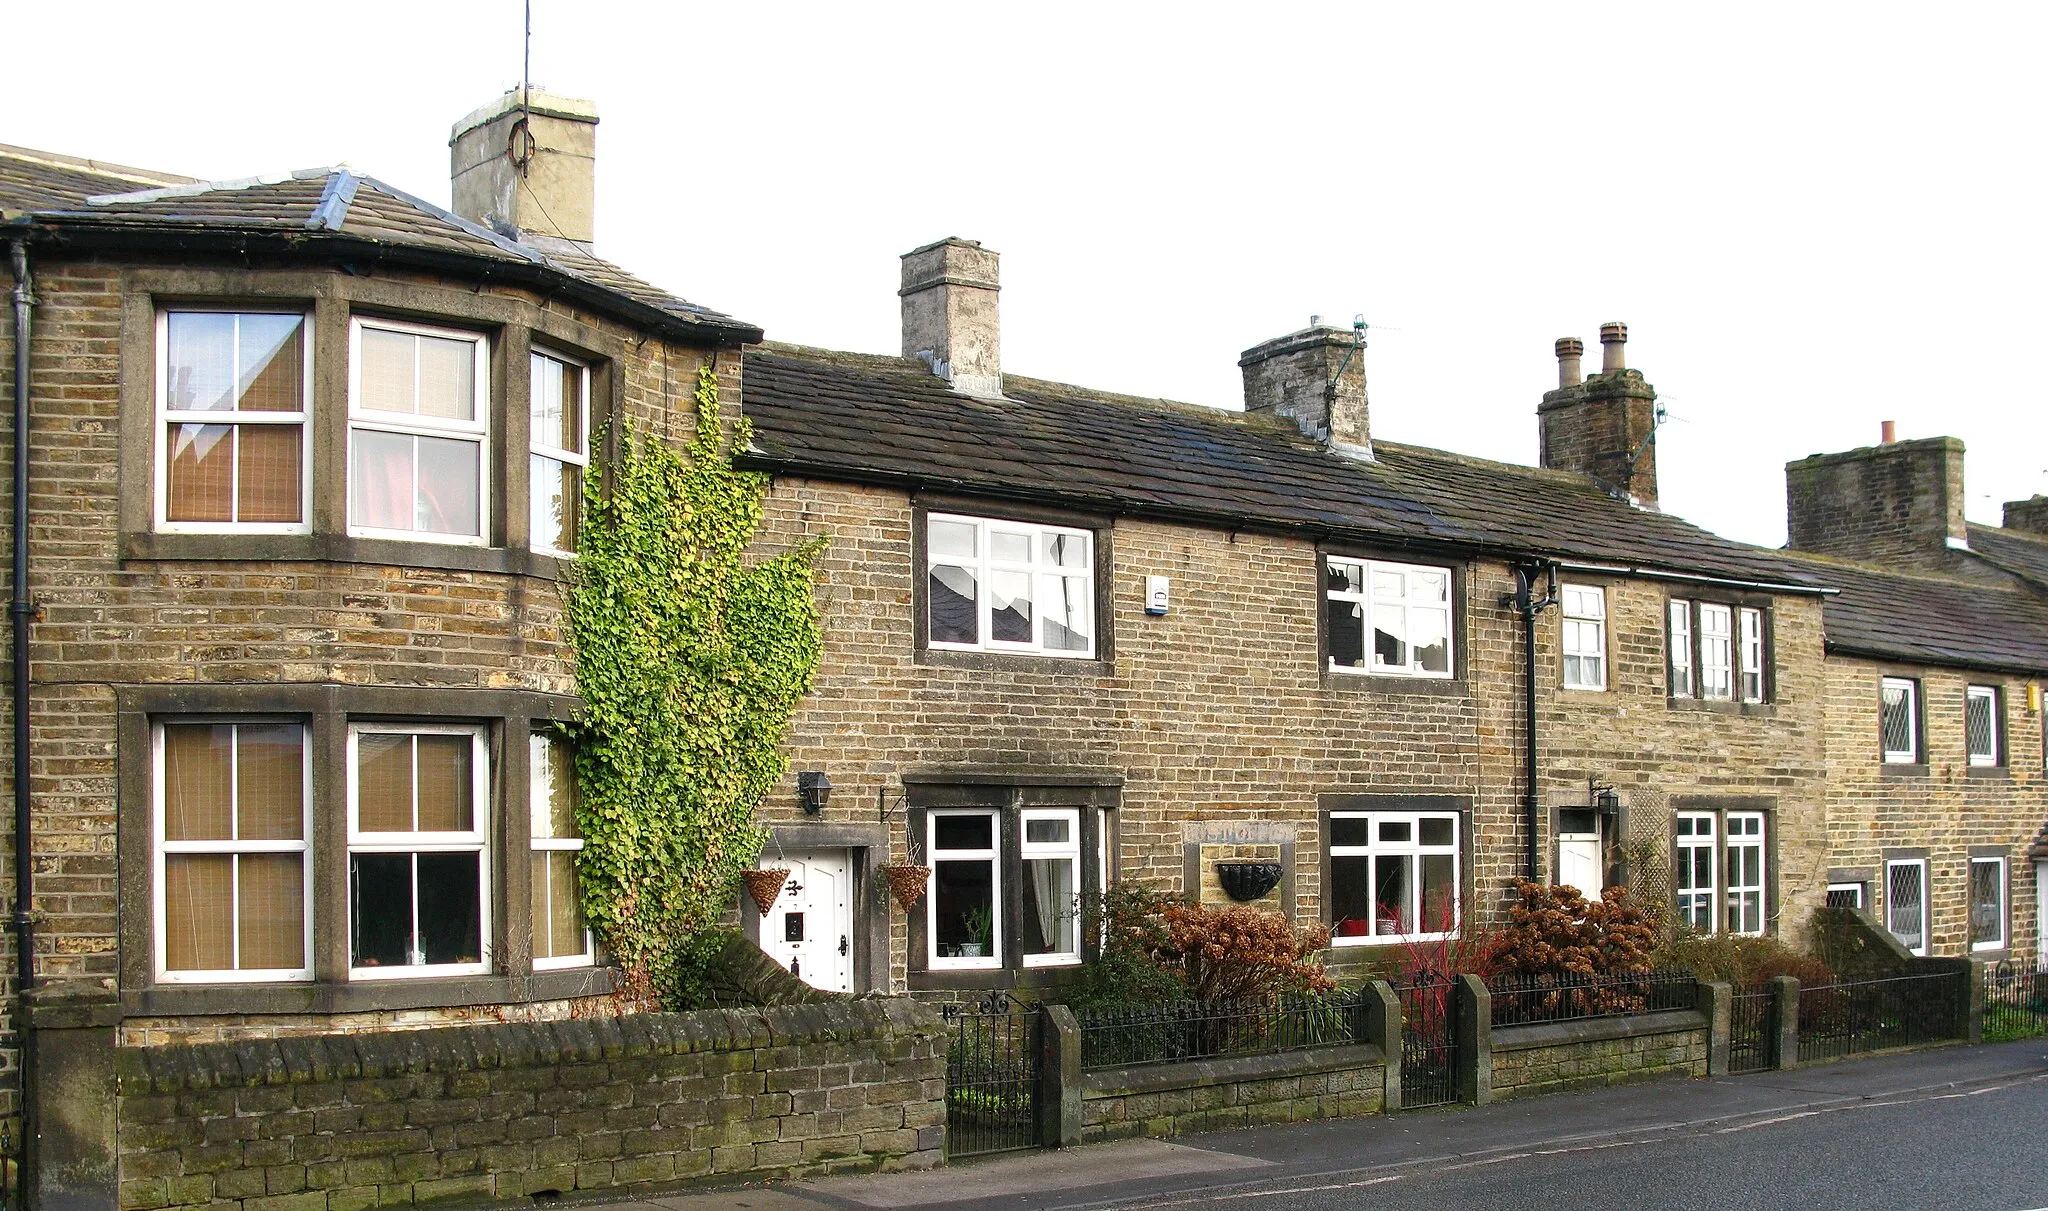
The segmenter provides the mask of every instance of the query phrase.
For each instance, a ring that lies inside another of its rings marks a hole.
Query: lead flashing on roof
[[[347,170],[338,170],[329,176],[321,199],[306,223],[307,228],[313,230],[340,231],[345,221],[349,207],[354,199],[360,179]]]
[[[84,199],[88,206],[141,203],[165,199],[198,196],[216,192],[229,192],[298,180],[316,179],[347,170],[333,167],[323,167],[219,181],[204,181],[116,194],[93,195]]]

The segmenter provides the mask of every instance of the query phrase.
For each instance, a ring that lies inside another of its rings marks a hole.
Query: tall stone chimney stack
[[[999,255],[976,241],[948,238],[903,254],[901,297],[903,357],[922,359],[956,390],[977,396],[1000,397],[1002,393],[999,304]]]
[[[524,93],[515,88],[456,122],[451,135],[452,210],[460,217],[505,232],[566,240],[588,249],[594,239],[594,185],[596,108],[593,103],[534,90]]]
[[[1838,453],[1813,455],[1786,465],[1789,542],[1791,549],[1926,571],[1955,572],[1972,566],[1953,552],[1967,548],[1968,531],[1964,515],[1964,443],[1953,437],[1936,437],[1885,443]]]
[[[2026,500],[2005,502],[2002,508],[2002,528],[2017,530],[2038,536],[2048,536],[2048,498],[2038,494]]]
[[[1658,498],[1655,439],[1657,419],[1656,393],[1639,372],[1625,367],[1626,324],[1605,323],[1599,332],[1602,349],[1601,372],[1581,379],[1582,342],[1576,338],[1560,338],[1554,345],[1559,364],[1559,386],[1544,395],[1538,409],[1541,466],[1584,474],[1614,493],[1646,508],[1656,508]]]
[[[1328,443],[1337,452],[1370,459],[1371,454],[1363,327],[1348,329],[1322,324],[1314,316],[1309,328],[1265,342],[1242,353],[1239,364],[1243,375],[1245,411],[1270,411],[1291,418],[1305,435]]]

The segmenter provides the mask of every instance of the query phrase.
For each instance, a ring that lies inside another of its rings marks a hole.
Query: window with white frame
[[[553,554],[572,554],[576,549],[584,473],[588,463],[588,369],[581,361],[535,349],[530,355],[530,547]]]
[[[1738,610],[1740,653],[1740,699],[1746,703],[1761,703],[1765,696],[1765,658],[1764,619],[1761,609],[1745,607]]]
[[[1675,824],[1674,885],[1677,912],[1682,923],[1700,933],[1712,933],[1716,930],[1718,888],[1717,837],[1717,817],[1711,813],[1679,813]]]
[[[1966,690],[1965,729],[1968,761],[1971,766],[1991,767],[2001,764],[2000,694],[1997,687],[1988,685],[1969,685]]]
[[[1927,861],[1920,858],[1887,860],[1886,865],[1886,897],[1885,912],[1887,928],[1909,951],[1917,955],[1926,955],[1928,948],[1928,932]]]
[[[2006,858],[2002,857],[1972,857],[1969,864],[1969,931],[1972,950],[2003,950],[2007,944],[2006,932],[2008,883]]]
[[[1920,760],[1919,737],[1919,683],[1911,679],[1887,677],[1881,679],[1880,718],[1883,761],[1888,764],[1917,764]]]
[[[308,533],[311,460],[306,455],[312,366],[309,325],[303,312],[172,309],[158,312],[156,326],[156,528],[168,532]]]
[[[1563,614],[1562,619],[1563,684],[1566,689],[1602,690],[1606,689],[1606,660],[1604,588],[1565,584],[1561,590]]]
[[[1700,694],[1703,700],[1728,700],[1732,698],[1732,686],[1734,651],[1732,629],[1732,610],[1726,605],[1701,602],[1698,612],[1700,647]]]
[[[350,524],[352,534],[481,544],[487,541],[489,523],[487,458],[489,431],[487,340],[480,334],[379,320],[356,319],[352,325],[350,377]]]
[[[927,814],[927,856],[933,872],[927,902],[928,966],[932,969],[992,969],[1001,967],[1003,937],[999,813],[985,809],[934,810]]]
[[[1832,882],[1827,885],[1825,905],[1831,908],[1867,908],[1867,885],[1859,880],[1852,882]]]
[[[353,979],[484,973],[489,969],[489,865],[486,851],[489,775],[484,729],[470,726],[352,724],[348,737],[348,883],[351,969]]]
[[[933,649],[1002,651],[1070,658],[1091,658],[1096,650],[1093,534],[1084,529],[934,513],[926,517],[927,607],[927,643]]]
[[[311,979],[311,927],[309,861],[310,774],[305,726],[297,722],[164,722],[154,729],[154,856],[156,973],[163,982],[239,982]]]
[[[1726,930],[1732,935],[1761,935],[1765,926],[1765,822],[1762,813],[1731,812],[1726,815],[1725,875]]]
[[[531,914],[533,937],[533,965],[536,970],[587,965],[594,961],[592,938],[583,912],[577,864],[583,845],[578,817],[578,788],[572,743],[558,731],[536,728],[529,736],[531,819]]]
[[[1329,818],[1329,909],[1333,945],[1349,946],[1455,937],[1462,924],[1457,813],[1397,811],[1333,811]]]
[[[1333,671],[1432,678],[1453,676],[1451,574],[1450,568],[1332,557],[1326,560],[1326,627],[1330,666]]]
[[[1761,607],[1672,598],[1667,607],[1667,663],[1671,698],[1751,704],[1767,703],[1773,697],[1769,661],[1769,611]]]
[[[1689,699],[1696,695],[1693,658],[1692,611],[1690,601],[1672,600],[1668,607],[1668,630],[1670,694],[1673,698]]]
[[[1024,967],[1080,963],[1080,903],[1081,871],[1080,812],[1073,808],[1025,809],[1021,814],[1022,919],[1017,924]]]

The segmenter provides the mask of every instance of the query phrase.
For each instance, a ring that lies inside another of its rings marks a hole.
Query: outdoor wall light
[[[822,813],[828,801],[832,787],[828,774],[821,771],[803,771],[798,773],[798,792],[801,805],[806,814],[815,815]]]
[[[1595,788],[1594,803],[1601,815],[1611,817],[1618,813],[1619,801],[1617,791],[1611,786],[1600,786]]]

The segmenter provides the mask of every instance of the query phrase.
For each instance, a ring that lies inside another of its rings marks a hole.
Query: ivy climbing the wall
[[[746,556],[761,516],[767,476],[733,468],[732,451],[746,447],[750,426],[741,418],[728,438],[721,427],[716,377],[701,369],[694,393],[695,431],[681,455],[652,435],[623,431],[605,483],[586,482],[577,576],[568,598],[579,689],[586,708],[577,743],[584,846],[578,868],[589,922],[627,974],[627,995],[645,1004],[676,1002],[679,969],[692,939],[717,925],[732,901],[738,872],[754,863],[765,839],[754,809],[785,772],[784,738],[818,663],[820,636],[813,586],[820,538],[762,562]]]

